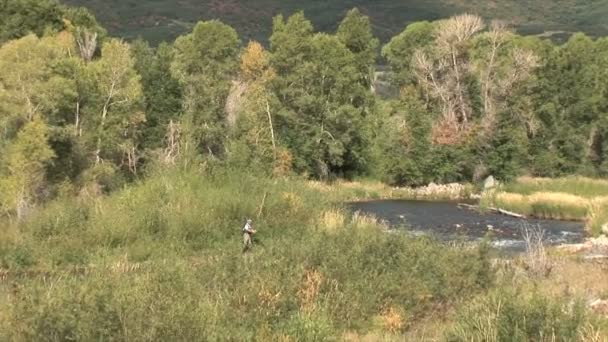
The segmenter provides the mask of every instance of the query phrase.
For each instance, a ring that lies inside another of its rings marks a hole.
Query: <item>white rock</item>
[[[492,189],[496,187],[497,186],[497,182],[493,176],[488,176],[484,182],[484,189]]]

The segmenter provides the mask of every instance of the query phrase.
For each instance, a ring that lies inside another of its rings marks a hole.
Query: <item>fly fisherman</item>
[[[243,232],[243,242],[244,244],[243,249],[243,253],[244,253],[249,250],[252,246],[252,237],[256,232],[256,231],[253,227],[252,221],[251,219],[247,219],[246,223],[242,230]]]

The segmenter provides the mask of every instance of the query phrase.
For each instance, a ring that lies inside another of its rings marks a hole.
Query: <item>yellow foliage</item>
[[[590,178],[588,177],[584,177],[580,176],[554,179],[556,178],[533,177],[527,176],[522,176],[517,179],[516,183],[527,184],[539,184],[552,183],[557,181],[570,180],[574,182],[584,183],[588,184],[608,186],[608,180]]]
[[[59,47],[65,52],[67,56],[71,56],[76,54],[76,43],[74,37],[72,33],[68,31],[62,31],[57,34],[57,35],[55,39],[56,42]]]
[[[268,54],[260,43],[253,41],[249,43],[241,57],[241,64],[240,66],[241,76],[244,81],[251,81],[268,78],[270,76],[274,75],[269,65],[269,59]]]
[[[275,164],[273,170],[273,174],[278,177],[287,176],[292,170],[293,157],[289,151],[285,149],[281,148],[277,148],[276,153],[276,157]]]
[[[281,296],[281,292],[279,291],[275,293],[267,289],[263,286],[262,287],[258,293],[258,299],[261,304],[262,305],[268,308],[275,309],[280,300]]]

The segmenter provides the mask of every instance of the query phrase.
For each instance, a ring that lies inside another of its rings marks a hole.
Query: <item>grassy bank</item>
[[[12,341],[107,340],[149,341],[248,340],[316,341],[335,340],[469,340],[476,335],[463,333],[471,322],[456,319],[466,313],[472,320],[482,314],[472,304],[490,298],[511,282],[498,279],[485,247],[464,249],[442,245],[427,238],[413,238],[401,233],[387,234],[384,226],[372,218],[348,213],[335,203],[336,199],[350,197],[341,191],[324,191],[307,181],[258,178],[240,173],[168,170],[107,197],[68,197],[52,203],[21,224],[4,223],[0,237],[0,340]],[[551,309],[564,307],[567,302],[548,298],[544,303],[513,303],[510,315],[490,323],[493,327],[511,320],[525,320],[530,306],[537,312],[537,327],[550,327],[566,322],[574,322],[561,330],[568,336],[577,336],[589,320],[585,311],[553,315]],[[240,228],[245,217],[253,217],[259,233],[252,253],[242,254]],[[523,339],[538,337],[532,328],[520,333]]]
[[[528,216],[550,219],[586,221],[588,231],[595,235],[600,234],[602,225],[608,223],[608,181],[581,177],[571,177],[555,179],[521,177],[512,183],[504,185],[500,190],[485,193],[482,199],[482,205],[488,207],[496,207],[522,214]]]
[[[400,200],[427,200],[442,201],[467,199],[471,197],[475,190],[473,185],[469,184],[460,184],[456,183],[443,185],[431,184],[427,186],[415,188],[409,187],[392,187],[378,181],[370,180],[361,180],[357,181],[337,181],[331,184],[315,181],[306,181],[308,187],[321,193],[333,203],[376,200],[387,200],[391,199]]]
[[[0,242],[0,340],[199,340],[203,337],[212,340],[317,340],[338,339],[345,334],[377,333],[399,335],[441,308],[479,293],[492,284],[492,276],[487,258],[482,250],[461,250],[446,248],[428,239],[414,239],[401,234],[386,234],[382,226],[371,218],[350,215],[334,204],[333,199],[304,181],[264,179],[219,171],[210,173],[169,170],[107,197],[70,197],[53,202],[20,225],[5,222]],[[258,242],[252,253],[242,255],[240,227],[245,217],[253,217],[259,231]]]

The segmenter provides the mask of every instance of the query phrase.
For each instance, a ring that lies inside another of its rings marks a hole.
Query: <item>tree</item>
[[[434,34],[438,24],[425,21],[409,24],[402,33],[392,38],[388,44],[383,47],[382,52],[383,57],[386,58],[391,68],[392,77],[392,81],[394,85],[400,88],[404,86],[416,83],[412,66],[413,57],[415,52],[419,50],[423,50],[433,43],[434,39]]]
[[[141,77],[142,88],[145,105],[146,119],[144,130],[142,133],[144,146],[148,148],[158,148],[162,146],[164,137],[168,126],[171,121],[178,122],[180,118],[182,109],[182,89],[177,79],[172,76],[170,68],[173,58],[173,48],[167,44],[162,43],[156,48],[151,48],[147,42],[139,40],[132,44],[132,49],[135,60],[135,69]]]
[[[94,156],[95,164],[99,164],[104,160],[109,160],[118,165],[125,165],[134,174],[137,170],[138,160],[140,156],[137,136],[138,132],[137,128],[145,119],[145,115],[142,109],[142,91],[139,77],[134,68],[135,63],[128,44],[116,39],[112,39],[105,43],[102,49],[101,58],[88,65],[95,85],[95,93],[94,97],[87,107],[82,110],[86,113],[83,119],[83,126],[91,147],[94,146]]]
[[[9,40],[23,37],[31,33],[42,36],[46,29],[50,29],[58,31],[64,28],[63,17],[63,10],[56,0],[2,0],[0,8],[0,45]]]
[[[539,85],[536,90],[537,112],[542,125],[533,142],[536,155],[534,168],[540,175],[552,170],[558,170],[559,174],[584,173],[593,175],[601,164],[601,152],[603,130],[601,123],[607,109],[606,93],[607,83],[601,76],[604,72],[606,62],[598,48],[602,45],[582,34],[576,34],[563,46],[555,47],[546,58],[547,62],[539,71]]]
[[[231,87],[231,82],[236,72],[238,64],[239,40],[236,31],[232,28],[218,21],[214,21],[200,22],[195,26],[192,33],[178,38],[174,45],[175,53],[171,68],[174,77],[178,79],[183,88],[183,109],[192,121],[200,150],[211,155],[223,154],[226,126],[225,104]]]
[[[41,39],[32,34],[21,39],[9,42],[0,48],[0,126],[2,130],[0,137],[7,139],[15,132],[15,128],[25,121],[31,121],[35,115],[43,113],[52,122],[60,120],[58,115],[69,106],[69,102],[75,97],[75,87],[74,82],[60,74],[57,69],[69,54],[70,44],[63,45],[60,37],[49,37]]]
[[[472,114],[471,102],[467,92],[466,76],[471,66],[466,54],[473,36],[485,28],[481,18],[471,15],[461,15],[449,19],[440,23],[437,29],[435,41],[431,48],[425,51],[419,49],[415,52],[413,62],[416,78],[425,91],[428,97],[436,101],[441,108],[442,118],[435,126],[434,138],[438,143],[455,144],[462,136],[461,131],[467,128],[468,122],[471,118]]]
[[[271,66],[269,53],[257,42],[250,42],[241,55],[239,80],[234,82],[227,106],[227,112],[232,123],[231,142],[229,150],[229,158],[232,163],[241,166],[251,167],[269,174],[272,170],[281,173],[286,170],[276,168],[281,164],[278,158],[285,152],[278,145],[275,132],[274,111],[279,105],[276,97],[273,93],[271,85],[277,75]]]
[[[374,70],[377,50],[379,42],[373,35],[370,21],[368,17],[364,15],[356,8],[349,11],[338,27],[337,36],[340,40],[355,56],[358,75],[359,73],[359,83],[367,89],[371,88],[373,84]]]
[[[278,111],[277,122],[280,138],[290,149],[294,158],[294,166],[297,171],[322,178],[336,175],[349,176],[364,170],[366,162],[366,147],[367,133],[364,101],[353,101],[358,94],[366,95],[371,90],[360,83],[360,75],[356,57],[338,37],[325,34],[312,34],[312,26],[300,12],[285,22],[282,17],[275,18],[274,32],[271,38],[272,65],[277,72],[274,88],[282,108]]]
[[[2,0],[0,3],[0,45],[7,41],[23,37],[29,34],[34,34],[40,37],[47,32],[55,33],[73,28],[85,29],[91,32],[95,32],[101,38],[105,37],[105,31],[97,22],[95,18],[87,9],[80,7],[66,7],[61,5],[55,0]]]
[[[45,173],[45,168],[55,155],[48,144],[48,128],[40,116],[36,115],[20,129],[15,139],[7,148],[5,176],[0,184],[3,195],[0,203],[5,210],[16,213],[18,219],[23,218],[28,208],[34,204],[41,195],[41,189],[44,185]]]
[[[382,139],[382,144],[377,162],[380,166],[382,179],[389,184],[401,186],[406,185],[424,185],[432,178],[432,171],[429,167],[431,155],[431,143],[430,139],[431,127],[431,118],[423,103],[416,92],[415,88],[410,86],[402,92],[398,110],[384,120],[378,139]]]

